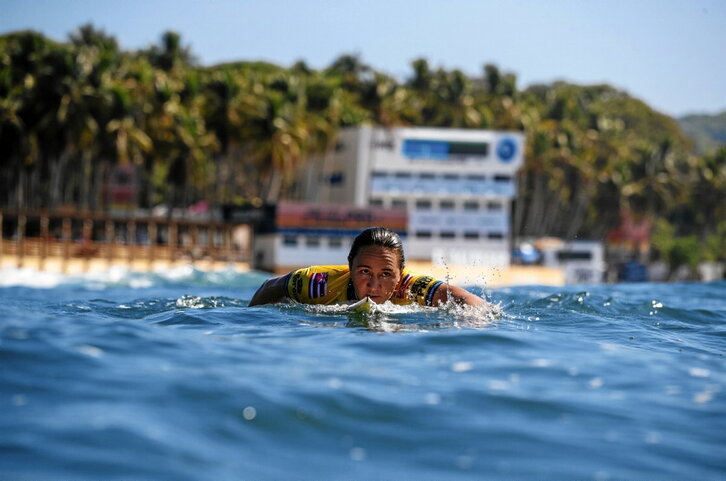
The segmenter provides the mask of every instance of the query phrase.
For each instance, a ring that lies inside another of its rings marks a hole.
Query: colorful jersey
[[[342,303],[356,299],[352,283],[350,281],[350,274],[348,265],[324,265],[299,269],[288,274],[285,283],[289,297],[295,301],[307,304],[333,304]],[[444,283],[429,276],[414,274],[405,269],[390,301],[395,304],[403,305],[415,302],[421,305],[431,306],[436,290]]]

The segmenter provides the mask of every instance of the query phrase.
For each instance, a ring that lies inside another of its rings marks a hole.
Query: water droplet
[[[488,384],[490,389],[496,391],[503,391],[508,389],[509,387],[509,383],[505,381],[497,380],[490,380]]]
[[[425,395],[425,403],[431,405],[438,405],[441,401],[441,397],[438,393],[430,392]]]
[[[81,345],[77,350],[81,353],[94,358],[99,358],[103,355],[103,351],[99,348],[94,346],[86,345]]]
[[[593,389],[597,389],[603,386],[603,382],[601,378],[597,377],[594,377],[596,378],[591,379],[588,384]]]
[[[693,402],[697,404],[703,404],[709,402],[713,399],[713,393],[708,391],[703,391],[705,392],[698,393],[693,396]]]
[[[363,461],[366,457],[366,450],[360,447],[355,447],[351,449],[349,453],[350,457],[353,461]]]
[[[694,377],[700,377],[704,378],[710,376],[710,371],[707,369],[699,368],[695,368],[695,367],[689,369],[689,374]]]
[[[243,416],[245,420],[250,421],[256,418],[257,413],[255,408],[251,406],[248,406],[244,408],[243,412]]]
[[[536,359],[532,361],[532,365],[535,367],[547,367],[551,365],[551,361],[546,359]]]
[[[457,362],[452,365],[451,369],[455,372],[463,372],[471,370],[473,368],[473,364],[470,362]]]

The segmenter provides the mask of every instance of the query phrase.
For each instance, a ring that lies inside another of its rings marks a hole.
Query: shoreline
[[[564,286],[565,282],[564,271],[560,269],[541,266],[529,266],[511,265],[501,268],[480,266],[446,265],[417,261],[408,261],[406,267],[412,271],[427,274],[455,285],[485,287],[483,288],[507,287],[529,285]]]
[[[247,262],[234,262],[206,259],[179,259],[172,261],[168,259],[108,259],[103,257],[73,258],[66,259],[58,256],[24,256],[20,258],[14,255],[3,255],[0,259],[0,269],[26,269],[65,275],[76,275],[88,273],[101,273],[120,268],[136,272],[151,272],[188,266],[207,272],[214,272],[233,269],[241,274],[254,271]],[[443,265],[419,261],[409,261],[406,267],[412,271],[430,275],[457,285],[484,287],[506,287],[524,285],[536,285],[565,286],[563,270],[539,266],[523,266],[513,265],[501,268],[453,265]],[[269,272],[270,277],[276,275]]]
[[[19,258],[14,255],[3,255],[0,259],[0,269],[27,269],[65,275],[75,275],[89,273],[102,273],[118,268],[123,268],[136,272],[150,272],[187,266],[191,265],[200,271],[213,272],[225,270],[231,267],[242,273],[251,271],[249,264],[242,262],[235,262],[205,259],[192,260],[188,259],[179,259],[172,261],[168,259],[136,259],[132,260],[116,259],[107,259],[102,257],[74,258],[65,259],[57,256],[50,256],[43,258],[39,256],[26,256]]]

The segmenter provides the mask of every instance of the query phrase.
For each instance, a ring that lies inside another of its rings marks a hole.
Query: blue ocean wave
[[[176,273],[89,275],[32,282],[4,277],[0,297],[0,471],[6,479],[139,479],[143,480],[260,479],[721,479],[725,471],[723,414],[726,410],[726,282],[549,287],[535,286],[488,289],[486,295],[498,310],[393,308],[368,316],[296,305],[246,307],[263,274],[231,272],[216,275],[188,270]]]

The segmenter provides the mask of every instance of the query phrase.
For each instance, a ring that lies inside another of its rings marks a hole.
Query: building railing
[[[38,262],[41,270],[48,259],[60,259],[64,271],[70,262],[76,260],[105,260],[108,264],[122,262],[135,265],[146,260],[150,266],[161,262],[172,264],[182,262],[215,262],[248,263],[250,259],[250,226],[213,222],[170,219],[154,217],[136,218],[123,218],[94,214],[2,209],[0,213],[0,259],[7,256],[15,257],[16,267],[24,267],[27,260],[32,259]]]

